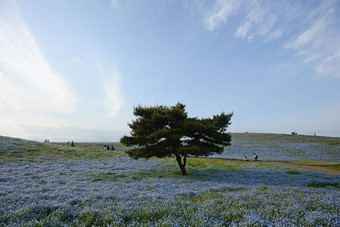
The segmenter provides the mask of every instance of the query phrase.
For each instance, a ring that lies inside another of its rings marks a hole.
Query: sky
[[[288,0],[284,1],[256,0],[107,0],[95,1],[71,0],[0,0],[0,135],[35,140],[94,142],[118,141],[124,135],[129,135],[130,129],[127,124],[134,120],[133,109],[137,105],[148,106],[161,105],[172,106],[180,102],[185,104],[189,117],[207,118],[217,114],[233,112],[232,123],[227,130],[231,132],[269,133],[290,133],[295,130],[300,134],[340,137],[340,0]]]

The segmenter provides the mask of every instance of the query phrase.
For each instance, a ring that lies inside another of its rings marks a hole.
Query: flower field
[[[225,152],[220,155],[214,155],[214,157],[230,158],[235,159],[242,159],[244,155],[252,158],[253,153],[259,154],[260,159],[269,161],[272,160],[279,161],[277,160],[288,161],[340,161],[340,139],[338,138],[311,136],[297,136],[277,134],[256,134],[250,133],[248,134],[233,134],[232,145],[225,148]]]
[[[162,159],[136,160],[130,159],[123,151],[127,148],[115,143],[117,152],[103,151],[103,143],[78,143],[75,149],[62,144],[53,143],[47,144],[0,136],[0,226],[212,226],[340,226],[340,176],[281,167],[272,163],[199,158],[189,158],[187,165],[188,176],[181,176],[175,160],[171,158]],[[318,143],[301,137],[293,141],[287,139],[287,146],[263,138],[263,152],[267,149],[268,154],[260,152],[259,138],[251,140],[243,137],[250,135],[236,135],[233,143],[245,152],[251,152],[252,142],[261,158],[300,161],[318,161],[318,158],[309,159],[304,157],[312,153],[323,162],[339,165],[339,144],[326,142],[330,148],[320,149]],[[305,156],[295,155],[292,143],[299,150],[306,150]],[[236,155],[235,146],[229,155]],[[242,152],[237,158],[243,158]],[[294,141],[300,138],[302,142]],[[306,144],[310,144],[310,151]],[[250,147],[244,151],[243,147]],[[327,158],[323,158],[325,153]]]

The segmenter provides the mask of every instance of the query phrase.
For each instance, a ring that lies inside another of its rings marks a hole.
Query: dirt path
[[[301,169],[306,170],[312,171],[329,174],[334,175],[340,175],[340,171],[321,166],[317,166],[303,165],[294,164],[279,162],[281,163],[272,163],[278,165],[285,167]]]
[[[280,161],[267,161],[264,163],[276,165],[281,167],[290,168],[300,169],[305,170],[317,172],[324,173],[332,175],[340,175],[340,170],[338,170],[327,167],[327,165],[322,166],[314,165],[313,165],[293,164],[288,162]],[[243,160],[237,159],[224,159],[224,160],[240,162],[243,162]]]

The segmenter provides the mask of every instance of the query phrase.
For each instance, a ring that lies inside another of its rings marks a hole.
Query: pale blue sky
[[[48,138],[52,141],[117,141],[131,130],[126,126],[133,118],[133,105],[174,105],[178,102],[186,103],[189,116],[210,117],[223,111],[234,112],[230,132],[246,132],[288,133],[293,132],[340,137],[340,1],[314,1],[310,0],[296,1],[200,0],[104,0],[100,1],[30,0],[0,0],[0,135],[40,140]]]

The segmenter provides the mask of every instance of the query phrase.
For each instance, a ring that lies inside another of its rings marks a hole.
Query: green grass
[[[339,184],[337,183],[321,182],[315,182],[308,185],[311,187],[320,188],[331,187],[340,188]]]
[[[334,170],[340,171],[340,163],[338,162],[332,162],[316,161],[300,161],[298,162],[287,162],[287,163],[299,165],[309,166],[313,166],[322,167]]]
[[[290,170],[285,173],[287,173],[293,175],[298,175],[303,174],[301,172],[293,170]]]
[[[56,161],[62,159],[82,159],[80,158],[90,159],[113,158],[117,156],[117,151],[107,151],[103,150],[103,146],[101,143],[95,144],[79,144],[75,147],[70,147],[64,144],[58,143],[51,143],[47,144],[34,142],[30,144],[18,144],[15,149],[7,151],[0,151],[0,158],[9,162],[13,162],[26,160],[30,162],[39,162],[48,160],[51,161]],[[120,155],[126,155],[121,153]]]
[[[196,168],[211,169],[218,169],[234,171],[241,171],[242,169],[242,165],[246,164],[245,163],[241,161],[230,161],[222,159],[201,158],[189,158],[187,164],[188,166]]]
[[[333,165],[328,165],[323,167],[325,167],[336,170],[340,171],[340,164],[335,164]]]
[[[262,163],[262,165],[267,167],[274,168],[280,168],[280,167],[274,164]],[[261,164],[261,163],[260,162],[260,164]]]
[[[103,181],[116,181],[122,178],[126,178],[126,176],[122,174],[118,174],[113,172],[104,172],[106,173],[94,174],[90,176],[92,182]]]

